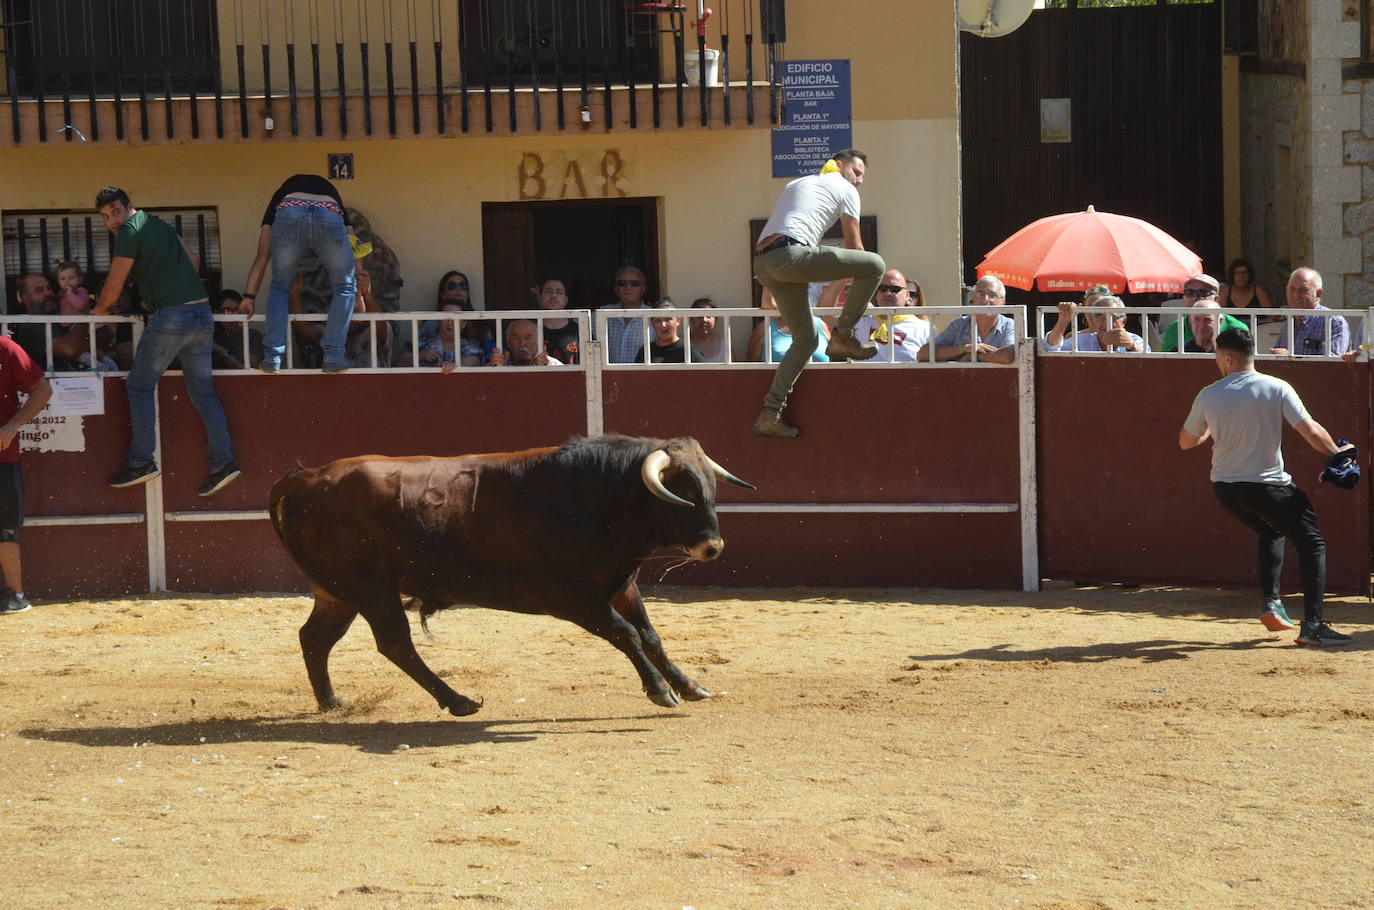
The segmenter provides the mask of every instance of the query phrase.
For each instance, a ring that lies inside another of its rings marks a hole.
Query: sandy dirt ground
[[[1374,609],[1361,599],[1336,600],[1328,615],[1356,641],[1340,653],[1306,650],[1258,625],[1249,593],[1171,589],[1064,589],[1033,594],[918,590],[719,590],[660,588],[649,606],[672,657],[718,697],[667,711],[646,701],[629,662],[607,644],[557,620],[475,610],[437,615],[420,653],[462,693],[486,700],[475,717],[455,720],[376,652],[362,622],[336,648],[331,669],[345,709],[317,715],[295,641],[309,603],[302,597],[162,598],[96,603],[50,603],[0,621],[0,903],[6,907],[402,908],[440,906],[497,908],[984,907],[1054,908],[1374,906]]]

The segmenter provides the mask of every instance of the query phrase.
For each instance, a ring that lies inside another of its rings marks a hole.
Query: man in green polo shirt
[[[93,312],[101,316],[112,310],[128,277],[132,276],[149,316],[126,382],[131,417],[132,437],[125,468],[110,479],[109,486],[119,488],[142,484],[160,475],[154,458],[156,413],[155,394],[157,382],[170,363],[179,358],[189,396],[205,426],[208,444],[209,477],[197,492],[204,497],[218,492],[241,476],[234,459],[224,411],[214,389],[211,373],[213,318],[205,288],[198,274],[195,257],[173,228],[160,219],[132,207],[127,193],[114,185],[101,190],[95,199],[99,215],[115,237],[111,265]]]
[[[1179,352],[1178,339],[1180,322],[1183,327],[1183,352],[1194,353],[1214,353],[1216,336],[1224,331],[1243,328],[1248,331],[1247,323],[1228,314],[1199,312],[1182,317],[1161,315],[1159,319],[1168,324],[1161,338],[1161,349],[1166,352]],[[1192,310],[1220,310],[1220,304],[1213,298],[1199,300],[1191,305]]]

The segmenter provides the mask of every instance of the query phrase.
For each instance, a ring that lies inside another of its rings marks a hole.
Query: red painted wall
[[[1011,369],[887,369],[807,370],[786,413],[804,432],[795,443],[756,438],[748,431],[772,375],[766,371],[607,371],[603,376],[605,430],[635,435],[695,435],[714,459],[760,488],[756,493],[721,485],[721,503],[1015,503],[1018,497],[1016,372]],[[1197,390],[1216,377],[1211,362],[1051,357],[1038,361],[1041,574],[1058,578],[1252,586],[1254,539],[1215,505],[1207,478],[1209,451],[1178,451],[1176,435]],[[552,445],[585,431],[584,374],[534,371],[472,374],[217,377],[244,480],[210,500],[194,496],[205,475],[204,434],[178,377],[161,385],[166,510],[265,510],[269,488],[286,470],[355,454],[454,454]],[[663,581],[690,584],[752,585],[1016,587],[1020,584],[1019,514],[727,513],[720,516],[727,551],[716,563],[672,568]],[[224,593],[305,589],[303,578],[285,555],[266,521],[167,522],[168,582],[174,590]],[[147,590],[146,525],[25,529],[26,587],[37,597],[100,597]],[[107,415],[84,418],[87,452],[25,455],[26,507],[30,516],[142,512],[144,490],[111,491],[104,481],[122,465],[129,436],[123,381],[107,380]],[[1350,494],[1315,482],[1323,459],[1289,432],[1286,449],[1290,469],[1317,505],[1329,543],[1329,585],[1333,591],[1364,591],[1369,579],[1371,483]],[[1316,419],[1371,451],[1369,366],[1285,361],[1263,366],[1294,383]],[[656,583],[671,560],[654,559],[644,577]]]
[[[1184,453],[1176,439],[1198,390],[1219,377],[1212,360],[1044,357],[1038,361],[1038,426],[1042,576],[1072,579],[1215,585],[1250,585],[1256,583],[1255,535],[1226,515],[1215,500],[1209,479],[1210,444]],[[1370,582],[1370,483],[1350,493],[1316,481],[1325,460],[1288,428],[1283,443],[1287,469],[1315,504],[1328,544],[1328,589],[1337,592],[1364,592]],[[1347,436],[1359,446],[1367,466],[1370,443],[1368,364],[1264,361],[1260,368],[1292,383],[1314,418],[1336,436]],[[1285,573],[1286,590],[1297,589],[1296,554],[1290,547]]]

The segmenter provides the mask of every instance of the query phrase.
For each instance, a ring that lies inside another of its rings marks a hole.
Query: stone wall
[[[1255,262],[1261,280],[1276,301],[1281,303],[1288,270],[1305,264],[1317,268],[1325,278],[1324,303],[1333,307],[1374,305],[1374,82],[1367,91],[1363,80],[1342,80],[1342,65],[1358,60],[1361,51],[1359,0],[1263,0],[1260,9],[1259,71],[1245,72],[1241,82],[1242,236],[1245,255]]]

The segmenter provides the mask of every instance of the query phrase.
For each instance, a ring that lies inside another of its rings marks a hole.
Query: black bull
[[[316,604],[299,633],[308,675],[321,711],[339,706],[328,675],[328,654],[360,613],[371,627],[378,650],[457,716],[472,714],[481,704],[454,691],[426,666],[414,648],[405,608],[419,608],[423,619],[436,610],[469,605],[563,618],[610,642],[630,658],[651,701],[666,708],[711,696],[667,658],[647,615],[636,581],[641,562],[657,547],[675,545],[697,560],[713,560],[723,549],[714,504],[717,478],[752,489],[708,458],[694,439],[654,440],[611,436],[573,440],[560,448],[446,458],[361,456],[290,472],[275,484],[270,495],[270,514],[280,540],[311,582]]]

